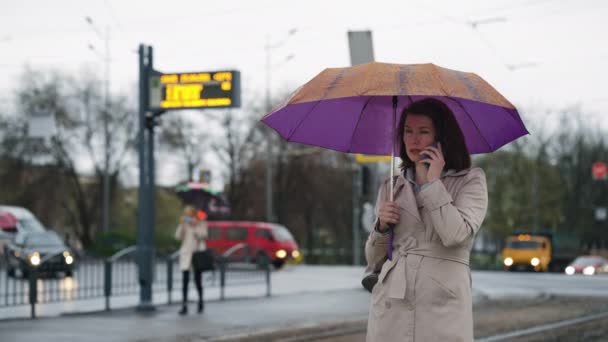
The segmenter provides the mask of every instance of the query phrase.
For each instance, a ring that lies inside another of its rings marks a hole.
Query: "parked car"
[[[287,228],[278,224],[262,222],[228,221],[208,221],[209,235],[207,242],[207,246],[217,255],[221,255],[232,248],[236,250],[238,244],[246,245],[248,248],[238,250],[236,256],[248,256],[253,262],[260,262],[264,260],[269,260],[276,268],[280,268],[289,260],[300,260],[300,252],[297,243]]]
[[[33,214],[25,208],[13,206],[4,206],[0,205],[0,255],[4,254],[5,247],[13,241],[18,232],[43,232],[46,230],[43,225],[39,222]]]
[[[56,275],[61,272],[67,276],[72,276],[75,265],[75,258],[74,254],[67,246],[61,238],[54,231],[45,231],[43,232],[19,232],[12,243],[6,246],[5,256],[7,264],[7,271],[9,276],[15,277],[18,270],[24,278],[27,276],[31,268],[35,268],[39,273]]]
[[[608,273],[608,259],[600,256],[578,256],[572,263],[566,267],[565,272],[566,274],[571,275],[578,273],[591,276],[591,275],[604,274]]]

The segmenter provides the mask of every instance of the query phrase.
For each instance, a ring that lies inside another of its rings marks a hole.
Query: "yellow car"
[[[510,236],[506,239],[506,245],[502,252],[503,263],[506,271],[521,269],[531,269],[537,272],[545,272],[549,270],[549,265],[551,261],[552,250],[551,241],[548,237],[540,235],[522,234]]]

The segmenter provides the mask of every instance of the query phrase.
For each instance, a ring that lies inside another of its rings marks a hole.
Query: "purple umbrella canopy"
[[[393,138],[401,111],[412,102],[427,98],[435,98],[446,104],[452,111],[463,133],[469,152],[473,154],[493,152],[508,143],[528,133],[515,107],[486,82],[475,74],[446,69],[430,64],[399,65],[373,62],[352,67],[326,69],[292,94],[288,100],[263,118],[263,122],[275,130],[285,139],[289,141],[318,146],[342,152],[376,155],[391,155],[393,140],[396,156],[399,152],[399,144]],[[397,116],[393,117],[393,96],[397,99]]]

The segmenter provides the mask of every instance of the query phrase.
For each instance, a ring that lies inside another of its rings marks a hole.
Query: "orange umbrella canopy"
[[[409,95],[446,96],[467,99],[508,108],[515,108],[510,102],[493,88],[490,84],[474,73],[463,72],[445,68],[430,63],[424,64],[394,64],[373,62],[350,67],[325,69],[309,82],[302,86],[289,100],[286,104],[291,104],[355,96],[404,96]]]

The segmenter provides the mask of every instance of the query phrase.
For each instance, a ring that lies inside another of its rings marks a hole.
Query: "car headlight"
[[[74,259],[71,255],[69,251],[65,250],[63,253],[64,260],[67,265],[71,265],[74,261]]]
[[[293,250],[292,252],[292,256],[295,260],[296,259],[300,256],[300,252],[297,250]]]
[[[512,266],[513,264],[513,259],[509,257],[508,257],[504,259],[504,265],[508,266]]]
[[[287,252],[284,250],[283,249],[276,251],[276,253],[275,254],[277,258],[282,259],[286,257],[287,256]]]
[[[539,258],[535,257],[533,258],[532,258],[530,262],[532,266],[536,267],[537,266],[541,263],[540,262]]]
[[[571,266],[567,266],[569,267],[566,267],[565,272],[567,275],[573,275],[575,272],[575,268]]]
[[[593,275],[595,272],[595,268],[592,266],[588,266],[583,269],[583,274],[588,275]]]
[[[36,266],[40,265],[41,260],[40,255],[38,252],[33,252],[29,257],[29,261],[31,265]]]

